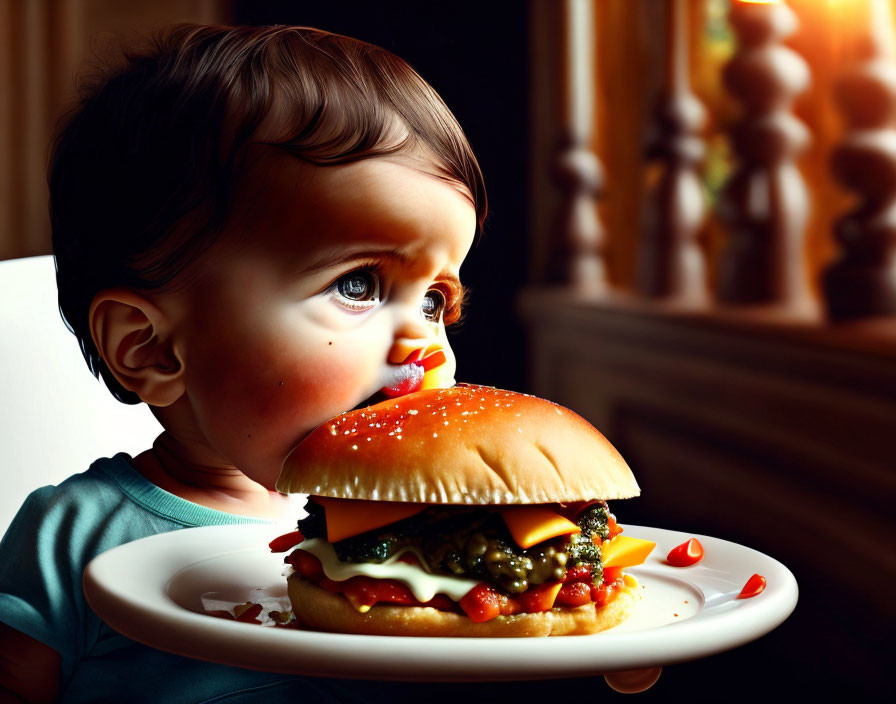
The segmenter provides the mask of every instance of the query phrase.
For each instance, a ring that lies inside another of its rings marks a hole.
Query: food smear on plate
[[[741,591],[736,598],[738,599],[742,599],[754,597],[761,593],[767,587],[767,581],[764,576],[757,574],[753,574],[747,581]]]
[[[205,614],[210,616],[238,622],[278,628],[299,628],[298,624],[292,611],[288,598],[281,596],[273,596],[260,589],[249,591],[246,601],[235,601],[227,595],[214,592],[208,592],[201,595],[200,599]]]
[[[318,630],[384,635],[512,637],[594,633],[620,624],[636,609],[642,590],[626,569],[643,563],[656,543],[623,535],[605,501],[634,497],[641,493],[628,465],[600,432],[571,410],[532,396],[483,386],[459,385],[420,391],[340,414],[311,433],[286,460],[276,486],[280,492],[308,494],[307,515],[297,526],[303,540],[285,557],[292,608],[303,626]],[[279,549],[296,540],[294,535],[273,541]],[[439,356],[428,350],[421,360]]]
[[[684,567],[691,566],[700,562],[704,556],[704,550],[700,542],[696,538],[692,538],[677,546],[670,551],[667,556],[667,563],[676,567]]]

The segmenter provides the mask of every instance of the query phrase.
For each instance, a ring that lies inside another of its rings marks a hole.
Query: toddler
[[[486,201],[481,172],[459,125],[433,90],[407,64],[385,50],[346,37],[306,28],[177,26],[94,81],[65,122],[54,145],[49,174],[53,239],[61,311],[92,370],[123,403],[147,403],[165,430],[150,449],[136,456],[105,457],[58,486],[39,489],[28,498],[0,544],[0,699],[13,694],[26,701],[214,701],[326,696],[326,682],[231,668],[168,655],[129,641],[106,627],[84,602],[80,579],[87,561],[107,549],[145,536],[191,526],[269,522],[284,517],[285,498],[272,489],[286,455],[317,425],[380,394],[409,390],[402,363],[438,351],[444,380],[452,377],[455,363],[444,330],[459,314],[463,292],[458,271],[486,214]]]

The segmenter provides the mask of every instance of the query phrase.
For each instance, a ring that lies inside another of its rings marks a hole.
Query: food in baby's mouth
[[[308,516],[298,523],[299,534],[277,544],[287,554],[289,596],[299,624],[313,629],[354,633],[423,636],[524,636],[592,633],[612,627],[627,618],[639,597],[636,580],[622,570],[643,562],[655,544],[623,535],[605,500],[638,496],[639,488],[625,461],[598,431],[572,411],[542,399],[488,387],[463,385],[422,391],[337,416],[314,431],[289,455],[276,485],[281,492],[309,494]]]
[[[380,392],[385,396],[391,398],[399,397],[422,390],[453,386],[455,382],[451,377],[447,365],[447,358],[440,345],[431,345],[430,347],[413,350],[400,364],[391,365],[386,372],[387,379]]]

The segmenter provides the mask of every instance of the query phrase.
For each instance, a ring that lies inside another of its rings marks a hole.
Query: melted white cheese
[[[420,566],[399,561],[400,556],[406,552],[413,552],[422,560],[421,556],[414,550],[406,550],[393,556],[383,563],[355,563],[339,561],[332,544],[320,538],[314,538],[303,541],[296,547],[315,555],[320,560],[325,575],[330,579],[336,581],[344,581],[352,577],[361,575],[381,579],[396,579],[406,584],[417,601],[424,602],[430,601],[436,594],[444,594],[455,601],[459,601],[480,581],[451,576],[436,575],[426,572]]]

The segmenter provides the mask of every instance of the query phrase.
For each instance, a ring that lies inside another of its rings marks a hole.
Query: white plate
[[[677,569],[664,562],[671,549],[694,535],[654,528],[625,526],[625,534],[657,541],[657,547],[644,565],[628,570],[641,582],[644,597],[632,618],[615,628],[595,635],[549,638],[476,639],[470,638],[411,638],[349,635],[271,628],[210,617],[202,612],[201,595],[212,592],[235,602],[246,600],[257,590],[276,596],[285,594],[285,580],[281,575],[283,555],[268,553],[267,544],[275,535],[268,526],[218,526],[182,530],[153,536],[117,547],[95,558],[85,570],[84,587],[89,604],[110,626],[136,641],[173,653],[236,666],[297,674],[350,678],[473,681],[533,679],[582,676],[683,662],[731,649],[762,636],[784,621],[796,605],[798,590],[794,576],[784,565],[757,551],[727,541],[700,535],[706,557],[695,566]],[[754,572],[765,576],[769,586],[755,598],[735,599],[744,584]]]

